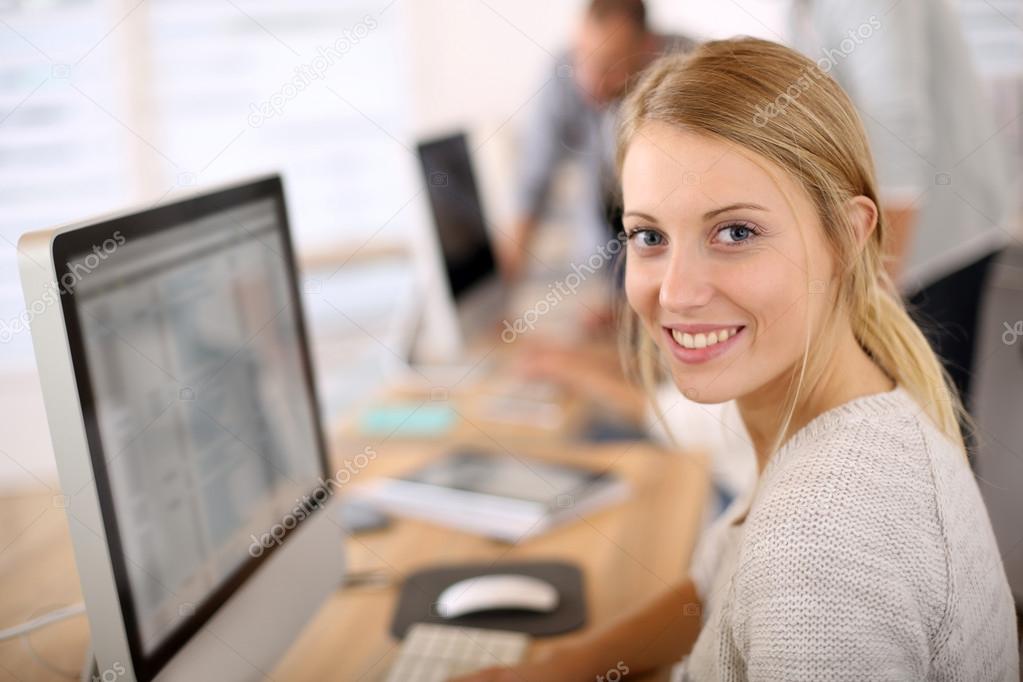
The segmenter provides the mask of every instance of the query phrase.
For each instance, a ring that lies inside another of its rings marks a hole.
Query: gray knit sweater
[[[892,391],[860,398],[820,415],[788,441],[768,463],[757,486],[745,522],[733,523],[747,506],[740,501],[708,530],[695,555],[691,574],[703,602],[704,627],[684,668],[685,680],[952,680],[959,681],[1018,680],[1019,659],[1013,602],[985,507],[965,458],[936,428],[902,387]]]

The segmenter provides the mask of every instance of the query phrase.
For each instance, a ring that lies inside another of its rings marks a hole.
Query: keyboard
[[[497,665],[513,665],[523,659],[530,640],[529,636],[521,633],[473,628],[420,623],[412,626],[406,635],[396,660],[390,669],[386,682],[444,682],[451,677],[466,674]]]

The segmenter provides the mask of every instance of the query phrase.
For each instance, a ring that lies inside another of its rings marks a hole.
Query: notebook
[[[519,456],[463,449],[452,453],[418,470],[399,477],[378,479],[352,493],[387,513],[421,519],[512,543],[537,535],[551,528],[625,499],[629,491],[627,483],[614,473]]]

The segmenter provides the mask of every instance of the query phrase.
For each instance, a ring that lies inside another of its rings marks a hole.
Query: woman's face
[[[701,403],[715,403],[759,395],[773,396],[787,384],[787,372],[801,360],[809,323],[812,337],[828,306],[832,261],[812,201],[796,182],[767,160],[725,142],[658,123],[644,124],[630,143],[622,169],[625,229],[628,236],[625,285],[628,301],[668,360],[675,383],[685,395]]]

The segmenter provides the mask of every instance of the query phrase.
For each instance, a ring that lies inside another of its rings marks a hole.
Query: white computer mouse
[[[555,587],[543,580],[528,576],[516,574],[493,574],[466,579],[450,585],[439,596],[436,605],[437,614],[445,618],[456,618],[467,614],[485,611],[510,609],[532,611],[543,613],[552,612],[558,605],[559,595]]]

